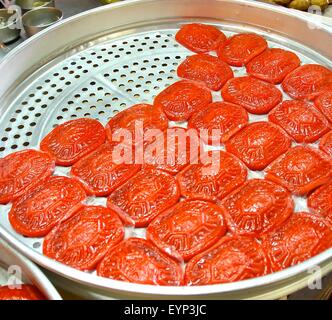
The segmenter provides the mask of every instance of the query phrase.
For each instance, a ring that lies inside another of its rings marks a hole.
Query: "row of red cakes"
[[[300,65],[300,59],[293,53],[280,49],[269,49],[264,38],[251,34],[240,34],[227,39],[220,30],[210,26],[192,24],[182,27],[176,38],[180,43],[199,54],[187,58],[178,68],[178,76],[188,79],[178,82],[167,88],[156,97],[153,105],[143,104],[134,106],[118,114],[110,120],[105,129],[97,120],[79,119],[58,126],[42,140],[39,151],[30,149],[12,154],[0,160],[0,203],[13,202],[8,218],[16,232],[28,237],[44,237],[43,254],[80,270],[96,270],[99,275],[123,281],[163,285],[198,285],[229,282],[260,276],[283,269],[303,261],[331,247],[332,144],[331,124],[332,116],[331,71],[320,65]],[[124,226],[147,227],[147,239],[125,238]],[[308,197],[308,206],[312,212],[294,213],[293,195]],[[106,207],[85,205],[86,196],[108,197]],[[70,177],[52,176],[55,165],[71,166]],[[244,66],[250,76],[236,78],[230,66]],[[249,123],[249,113],[254,114],[268,114],[269,121]],[[265,179],[248,179],[249,170],[265,170]],[[203,143],[224,146],[226,150],[203,151],[200,147]],[[143,162],[137,161],[136,152],[139,144],[145,151],[151,149]],[[188,128],[169,128],[169,121],[188,121]],[[282,92],[274,85],[282,82],[285,93],[296,100],[282,101]],[[211,90],[221,90],[223,102],[213,102]],[[178,136],[184,136],[188,147],[180,153]],[[117,163],[129,155],[135,155],[129,163]],[[304,143],[317,142],[320,138],[320,150]],[[145,139],[145,134],[153,129],[153,139]],[[126,139],[119,150],[119,135]],[[177,156],[168,161],[170,149]],[[205,53],[216,50],[218,57]],[[138,134],[137,123],[141,124],[142,133]],[[213,174],[206,171],[213,166]],[[192,157],[192,148],[197,151]],[[157,155],[160,146],[163,151]]]
[[[0,300],[47,300],[45,296],[33,285],[27,284],[23,284],[16,288],[12,288],[11,286],[0,286]]]

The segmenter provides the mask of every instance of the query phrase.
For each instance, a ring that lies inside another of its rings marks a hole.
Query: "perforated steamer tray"
[[[63,22],[31,39],[10,53],[0,65],[0,156],[29,147],[37,147],[41,138],[55,126],[68,120],[83,117],[96,118],[104,124],[116,113],[136,103],[146,102],[151,103],[154,96],[164,88],[177,80],[176,71],[178,64],[191,53],[176,43],[174,36],[180,25],[190,21],[204,22],[217,25],[228,35],[238,32],[255,32],[265,36],[271,47],[288,48],[299,55],[303,63],[319,63],[332,68],[332,30],[317,24],[300,13],[252,1],[192,0],[143,0],[125,2],[90,11]],[[234,283],[197,287],[167,287],[140,285],[104,279],[93,274],[78,271],[51,260],[41,254],[43,239],[30,239],[19,236],[10,226],[7,216],[10,206],[0,206],[0,235],[24,254],[45,268],[53,281],[64,289],[88,298],[278,298],[304,287],[312,278],[312,268],[319,265],[321,276],[332,270],[332,249],[325,252],[297,266],[267,276]],[[296,211],[306,209],[306,200],[295,197]],[[144,236],[144,230],[127,230],[127,236]],[[105,204],[105,198],[90,198],[88,204]],[[58,167],[55,174],[68,175],[68,169]],[[233,68],[237,77],[245,73],[244,68]],[[262,172],[250,172],[248,177],[264,177]],[[266,120],[266,116],[251,116],[250,121]],[[214,93],[214,100],[221,100],[220,93]]]

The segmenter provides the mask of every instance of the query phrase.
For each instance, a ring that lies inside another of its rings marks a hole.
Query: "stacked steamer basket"
[[[34,294],[28,297],[29,299],[33,298],[36,299],[61,300],[60,296],[52,284],[37,266],[1,240],[0,241],[0,288],[5,288],[3,286],[23,285],[14,290],[17,296],[19,295],[20,290],[25,289],[25,286],[29,286],[28,290]],[[5,293],[0,289],[0,301],[5,297]],[[10,289],[7,293],[11,293]]]
[[[177,80],[176,71],[178,65],[191,53],[175,41],[175,35],[181,25],[191,22],[198,22],[212,24],[223,30],[228,37],[236,33],[251,32],[264,36],[269,46],[287,49],[297,53],[303,64],[316,63],[332,68],[330,42],[332,31],[313,22],[308,23],[307,17],[287,11],[281,8],[249,1],[158,0],[154,1],[130,1],[109,7],[105,7],[85,13],[70,19],[26,42],[6,57],[0,66],[1,73],[7,76],[0,79],[1,111],[1,124],[0,137],[2,141],[0,157],[14,151],[38,146],[43,137],[57,125],[69,120],[82,117],[98,119],[104,126],[115,114],[141,102],[150,102],[162,90]],[[0,234],[15,247],[46,269],[51,278],[60,286],[82,296],[93,298],[125,297],[150,298],[206,297],[211,298],[278,298],[306,286],[311,275],[306,271],[319,264],[323,275],[332,270],[332,249],[291,268],[262,277],[232,283],[189,287],[177,287],[142,285],[111,280],[99,277],[94,273],[84,273],[56,262],[42,255],[42,238],[26,238],[15,232],[8,221],[9,205],[1,207],[0,224]],[[304,198],[295,198],[296,211],[306,210]],[[105,204],[105,198],[89,198],[89,204]],[[245,68],[233,68],[237,77],[247,74]],[[56,175],[68,175],[68,170],[62,167],[56,167]],[[131,236],[142,236],[142,230],[127,230]],[[251,116],[249,121],[266,120],[263,116]],[[249,173],[250,178],[262,176],[260,171]],[[220,94],[216,93],[213,100],[220,100]]]

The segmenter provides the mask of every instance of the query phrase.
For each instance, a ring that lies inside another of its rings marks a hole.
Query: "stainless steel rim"
[[[0,226],[0,234],[21,252],[45,268],[74,281],[81,283],[93,288],[109,289],[127,292],[155,295],[189,296],[198,295],[206,295],[244,290],[284,281],[303,273],[303,279],[310,276],[306,271],[319,264],[322,268],[322,273],[326,273],[332,269],[332,249],[328,250],[321,254],[301,264],[280,272],[263,277],[233,283],[198,287],[160,287],[127,283],[101,278],[72,269],[53,261],[33,250],[29,249],[4,227]],[[32,47],[43,48],[42,42],[48,40],[47,44],[53,45],[48,41],[65,29],[83,22],[92,21],[89,19],[95,15],[116,12],[120,9],[132,10],[146,6],[157,6],[167,2],[178,6],[185,5],[189,0],[180,1],[183,4],[175,4],[179,1],[156,0],[158,1],[146,0],[141,1],[136,0],[100,8],[82,14],[59,23],[22,44],[5,58],[0,65],[0,70],[6,71],[14,58],[20,54],[33,52]],[[110,32],[105,29],[84,31],[84,38],[75,43],[73,35],[68,35],[68,45],[63,49],[65,41],[58,44],[58,51],[52,53],[53,48],[44,48],[46,53],[42,62],[33,58],[29,67],[21,65],[17,67],[22,67],[19,78],[9,73],[8,80],[0,79],[0,93],[3,97],[3,105],[6,106],[10,96],[10,92],[15,85],[22,87],[21,83],[31,72],[41,67],[44,71],[45,67],[53,66],[51,60],[55,59],[56,63],[61,62],[63,52],[70,50],[74,47],[91,39],[95,39]],[[303,24],[307,23],[307,16],[296,12],[286,11],[282,8],[276,7],[252,1],[245,1],[209,0],[204,2],[205,6],[211,5],[240,6],[251,9],[265,10],[270,13],[281,14]],[[317,60],[331,67],[332,51],[327,59],[323,55],[317,54]],[[191,18],[217,21],[210,11],[211,16],[200,16],[188,11]],[[321,34],[331,39],[332,32],[327,27],[319,25]],[[129,17],[125,28],[138,28],[143,22],[139,22],[135,27]],[[125,34],[122,27],[115,25],[114,31]],[[319,53],[327,55],[326,47],[323,43]],[[203,3],[198,0],[190,1],[191,5]],[[165,14],[164,19],[176,19]],[[92,48],[90,44],[81,48]],[[76,53],[74,49],[67,57]],[[176,17],[180,21],[184,19],[181,17]],[[149,21],[145,25],[154,24]],[[31,80],[37,80],[32,76]],[[58,61],[56,56],[60,56]]]

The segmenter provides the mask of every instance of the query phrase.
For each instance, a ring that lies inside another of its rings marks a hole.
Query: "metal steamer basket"
[[[71,119],[86,117],[96,118],[105,125],[110,117],[136,103],[151,102],[154,96],[164,88],[177,80],[176,71],[178,65],[190,52],[175,42],[174,35],[181,24],[191,21],[210,23],[220,27],[228,35],[238,32],[254,32],[264,35],[271,47],[281,47],[296,52],[304,63],[319,63],[332,68],[332,29],[315,22],[302,13],[253,1],[201,0],[138,0],[123,2],[89,11],[62,22],[25,42],[9,54],[0,65],[0,141],[0,156],[28,147],[37,147],[40,139],[56,125]],[[263,277],[233,283],[195,287],[165,287],[133,284],[101,278],[94,273],[84,273],[55,262],[42,255],[42,239],[32,239],[21,237],[10,226],[7,215],[10,206],[1,206],[0,211],[0,235],[17,249],[47,270],[49,277],[60,287],[86,298],[206,298],[211,299],[278,298],[304,287],[312,277],[312,268],[319,265],[322,276],[332,270],[332,249],[292,268]],[[295,198],[297,211],[306,209],[305,199]],[[132,236],[142,236],[145,230],[125,230]],[[92,198],[87,202],[105,204],[105,198]],[[233,68],[237,76],[245,74],[244,68]],[[68,170],[58,167],[55,174],[68,174]],[[249,177],[264,176],[262,172],[250,172]],[[220,100],[220,94],[216,93],[214,99]],[[250,121],[257,121],[257,117],[251,117]],[[258,119],[267,119],[260,115]]]
[[[35,285],[46,298],[50,300],[61,300],[61,297],[56,290],[52,284],[37,266],[8,245],[4,241],[0,240],[0,285],[6,285],[9,278],[8,270],[12,267],[16,269],[14,270],[19,272],[23,279],[18,279],[24,283],[31,284]],[[15,275],[18,276],[17,272]]]

